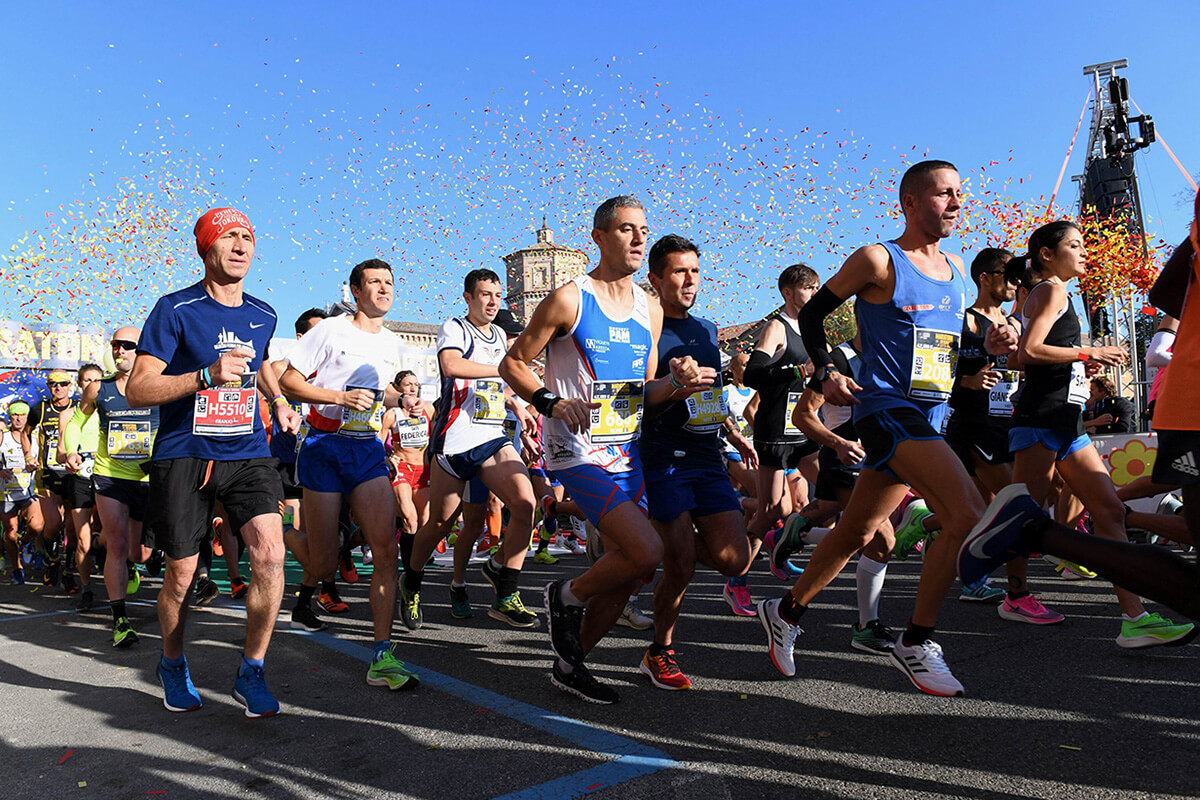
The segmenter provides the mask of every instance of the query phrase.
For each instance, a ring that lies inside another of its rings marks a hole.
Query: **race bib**
[[[502,425],[506,417],[505,398],[502,382],[498,379],[475,379],[474,384],[474,406],[471,412],[473,421],[481,424],[496,425]]]
[[[599,408],[590,409],[590,439],[593,444],[619,444],[628,442],[637,437],[643,408],[643,382],[639,380],[596,382],[592,384],[591,402],[599,404]]]
[[[109,457],[123,461],[144,461],[151,457],[152,439],[151,421],[125,421],[109,420],[106,444]]]
[[[1011,417],[1013,410],[1013,398],[1019,386],[1019,373],[1011,370],[1001,370],[1002,376],[998,383],[989,390],[989,415],[995,417]]]
[[[719,429],[729,415],[726,395],[719,384],[705,390],[689,395],[685,400],[688,412],[688,420],[684,426],[686,430],[697,433],[711,433]]]
[[[802,395],[802,392],[788,392],[783,433],[786,436],[804,436],[803,432],[793,424],[793,415]]]
[[[254,372],[242,376],[241,387],[225,385],[199,391],[195,396],[193,418],[193,435],[223,438],[253,434],[257,405]]]
[[[346,391],[363,390],[373,393],[374,399],[371,406],[366,410],[361,410],[346,408],[342,409],[342,421],[337,434],[354,438],[373,438],[380,433],[382,419],[384,395],[384,390],[369,387],[346,385]]]
[[[80,470],[78,471],[77,476],[85,479],[92,478],[94,471],[94,454],[81,454],[82,457]]]
[[[953,385],[954,374],[958,353],[959,333],[919,328],[914,328],[912,364],[910,374],[909,398],[925,401],[944,402],[949,399]]]
[[[1083,362],[1076,361],[1071,364],[1071,377],[1068,392],[1067,403],[1081,407],[1085,406],[1090,395],[1089,387]]]
[[[415,418],[399,418],[396,423],[395,430],[398,447],[406,449],[424,449],[429,443],[428,419],[423,416]]]

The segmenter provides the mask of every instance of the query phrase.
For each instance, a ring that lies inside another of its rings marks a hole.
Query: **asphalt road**
[[[0,586],[0,761],[5,767],[0,797],[443,798],[529,797],[663,798],[1155,798],[1200,796],[1200,781],[1192,765],[1200,740],[1199,650],[1195,646],[1130,653],[1117,648],[1118,614],[1110,588],[1101,581],[1065,581],[1040,562],[1030,566],[1031,584],[1047,604],[1069,616],[1062,626],[1038,627],[1001,620],[993,607],[947,600],[937,636],[968,696],[945,700],[919,694],[886,660],[849,649],[850,624],[855,620],[852,568],[831,585],[805,617],[794,680],[780,677],[769,662],[759,621],[732,617],[721,597],[718,575],[701,571],[686,602],[676,655],[696,686],[690,693],[657,691],[635,670],[651,634],[620,628],[592,654],[593,671],[621,691],[621,703],[606,707],[584,704],[549,685],[550,653],[545,631],[516,631],[486,617],[484,580],[473,566],[470,587],[478,613],[467,623],[449,617],[448,570],[430,571],[425,578],[425,626],[416,633],[396,627],[403,657],[420,671],[425,682],[417,691],[390,693],[363,681],[371,637],[364,581],[342,592],[353,608],[317,637],[292,633],[283,614],[267,661],[267,677],[286,714],[272,719],[247,720],[229,694],[243,636],[242,608],[226,596],[189,619],[187,654],[204,708],[180,716],[164,711],[154,669],[159,654],[152,580],[129,608],[142,642],[126,651],[111,649],[107,609],[79,615],[72,599],[29,586]],[[920,561],[892,565],[882,601],[884,621],[899,629],[911,608]],[[583,557],[565,557],[552,568],[528,562],[523,583],[527,605],[538,606],[545,581],[582,570]],[[760,559],[751,575],[756,599],[783,592]]]

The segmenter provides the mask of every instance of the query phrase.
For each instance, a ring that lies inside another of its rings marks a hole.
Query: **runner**
[[[72,523],[68,527],[68,541],[62,583],[69,593],[79,592],[78,611],[90,610],[94,603],[94,596],[90,587],[92,538],[92,519],[95,512],[93,477],[94,457],[98,448],[99,432],[98,419],[93,419],[84,427],[82,440],[75,449],[81,459],[79,470],[73,469],[67,457],[70,453],[66,448],[66,428],[75,411],[63,411],[59,421],[60,432],[57,458],[70,472],[64,484],[66,491],[66,502]],[[87,364],[78,369],[77,380],[80,391],[86,393],[88,387],[102,379],[103,371],[97,364]],[[75,582],[78,574],[78,588]]]
[[[770,655],[777,669],[785,675],[795,675],[793,647],[801,614],[855,553],[868,543],[912,486],[941,518],[944,531],[926,551],[914,611],[906,629],[889,656],[892,662],[923,692],[946,696],[962,695],[964,690],[945,664],[941,647],[932,640],[938,609],[953,579],[956,549],[986,508],[961,463],[939,435],[952,387],[967,291],[961,260],[941,252],[939,242],[953,232],[961,205],[960,178],[954,166],[944,161],[925,161],[911,167],[902,178],[899,194],[906,227],[898,239],[858,249],[807,306],[800,319],[806,347],[813,358],[827,403],[854,405],[854,423],[867,457],[847,507],[833,531],[817,545],[802,576],[788,595],[759,603],[758,614],[768,634]],[[859,383],[833,370],[823,327],[825,318],[851,296],[857,296],[856,313],[862,345],[862,379]],[[984,343],[989,353],[1004,354],[1016,348],[1016,334],[1010,327],[992,325]]]
[[[748,451],[742,445],[747,434],[752,436],[751,427],[746,416],[746,409],[757,393],[744,384],[744,373],[749,357],[746,353],[738,352],[730,359],[726,374],[728,379],[723,385],[729,417],[721,429],[722,453],[727,471],[736,488],[746,497],[754,498],[757,494],[757,481],[758,457],[752,446]]]
[[[23,444],[31,469],[37,468],[36,477],[38,509],[31,511],[31,526],[36,536],[35,546],[44,553],[45,565],[42,579],[45,586],[54,586],[58,580],[64,519],[65,481],[68,474],[66,468],[57,461],[60,415],[76,408],[77,402],[72,395],[72,380],[68,373],[57,370],[50,373],[46,379],[50,397],[33,405],[23,436]]]
[[[4,546],[10,569],[11,584],[20,585],[26,583],[21,558],[19,532],[21,517],[34,503],[34,473],[28,469],[23,441],[30,408],[24,401],[14,400],[7,408],[8,428],[0,431],[0,490],[0,521],[4,529]]]
[[[288,367],[280,381],[290,400],[309,403],[308,430],[296,457],[296,481],[304,490],[305,532],[289,531],[288,545],[310,576],[329,577],[338,567],[338,521],[344,496],[348,497],[351,511],[374,555],[370,596],[375,648],[366,678],[367,684],[395,690],[415,688],[420,682],[395,655],[391,637],[395,609],[398,551],[395,535],[395,511],[384,447],[380,438],[384,405],[394,406],[399,393],[388,383],[401,359],[401,339],[383,326],[383,319],[393,304],[393,273],[388,263],[372,258],[353,267],[348,283],[356,304],[356,314],[325,319],[310,330],[287,355]]]
[[[783,270],[778,279],[778,289],[784,301],[783,307],[769,318],[747,363],[744,375],[747,384],[759,392],[759,404],[754,416],[754,447],[758,457],[757,482],[758,509],[748,526],[752,552],[756,555],[765,535],[793,510],[787,472],[798,469],[807,481],[815,483],[817,476],[816,456],[818,448],[792,422],[792,413],[803,391],[811,360],[799,333],[798,315],[819,287],[819,279],[815,271],[803,264],[795,264]],[[741,616],[753,616],[756,612],[744,575],[729,579],[723,594],[734,613]]]
[[[389,431],[390,447],[390,462],[395,474],[392,481],[398,516],[401,520],[402,536],[413,536],[428,518],[429,476],[425,455],[429,442],[435,413],[432,405],[420,397],[420,380],[412,370],[402,370],[396,374],[392,386],[400,393],[401,405],[384,413],[383,428]]]
[[[1020,382],[1020,373],[1010,366],[1008,355],[990,356],[984,346],[987,329],[994,325],[1008,325],[1020,332],[1021,320],[1005,313],[1001,305],[1014,301],[1020,276],[1024,273],[1023,261],[1014,262],[1011,252],[997,248],[984,248],[972,261],[970,273],[978,293],[964,320],[954,387],[949,404],[953,410],[946,429],[946,439],[987,501],[1013,482],[1013,454],[1007,445],[1014,398]],[[985,581],[973,586],[963,585],[959,599],[974,602],[998,602],[998,614],[1005,619],[1033,624],[1057,624],[1066,618],[1060,613],[1046,608],[1027,588],[1027,561],[1018,558],[1007,566],[1008,588],[1005,594]],[[932,514],[922,503],[909,505],[897,534],[897,553],[905,553],[916,541],[928,534],[921,521]]]
[[[532,434],[533,422],[500,379],[497,367],[506,350],[505,332],[493,322],[499,311],[504,289],[497,274],[489,269],[475,269],[465,276],[463,297],[469,311],[465,317],[448,319],[439,330],[437,345],[443,390],[431,440],[430,517],[416,534],[411,555],[406,554],[404,576],[400,589],[402,618],[409,630],[421,627],[420,593],[425,566],[438,542],[448,536],[468,483],[476,477],[509,509],[509,526],[497,552],[482,567],[483,574],[496,591],[488,616],[516,627],[527,628],[537,626],[538,617],[524,607],[518,589],[520,571],[531,541],[535,500],[525,465],[503,428],[507,407],[516,415],[523,429]],[[492,520],[490,534],[499,537],[498,520]],[[486,498],[471,498],[480,503]]]
[[[1125,543],[1125,509],[1117,495],[1106,467],[1084,429],[1081,410],[1088,397],[1088,378],[1107,366],[1118,367],[1129,357],[1122,348],[1107,346],[1082,347],[1080,326],[1066,285],[1086,272],[1086,252],[1082,232],[1070,221],[1057,221],[1039,227],[1029,238],[1029,262],[1039,277],[1021,311],[1024,329],[1018,354],[1027,380],[1015,407],[1009,439],[1015,455],[1013,481],[1024,486],[1039,505],[1046,504],[1055,470],[1089,511],[1095,535]],[[1147,612],[1137,595],[1117,586],[1116,592],[1123,619],[1116,643],[1123,648],[1137,649],[1167,644],[1196,636],[1192,625],[1177,625],[1159,615]]]
[[[595,212],[592,238],[601,252],[596,268],[551,292],[536,308],[530,323],[501,363],[501,376],[542,414],[546,463],[604,538],[604,553],[582,576],[549,584],[544,592],[552,648],[556,656],[551,680],[554,685],[591,703],[610,704],[619,700],[616,690],[598,682],[582,664],[586,655],[614,625],[629,599],[663,559],[662,540],[649,521],[637,443],[643,408],[654,409],[695,390],[710,387],[716,375],[687,357],[671,363],[671,376],[655,379],[661,310],[631,278],[641,268],[648,232],[642,203],[629,195],[607,199]],[[546,349],[545,386],[528,366]]]
[[[86,431],[93,424],[98,424],[99,432],[93,468],[96,505],[105,539],[104,580],[113,620],[112,639],[114,648],[127,648],[139,640],[126,614],[126,596],[131,593],[131,572],[136,553],[141,550],[143,522],[146,514],[149,479],[145,468],[153,451],[159,420],[159,408],[132,408],[127,401],[128,383],[138,356],[137,351],[141,333],[137,327],[125,326],[114,331],[110,345],[116,373],[86,387],[81,400],[63,432],[67,453],[67,467],[77,476],[83,474],[87,463],[79,451],[86,440]]]
[[[164,579],[157,603],[164,652],[156,670],[164,690],[164,705],[170,712],[198,709],[203,703],[191,680],[183,650],[187,605],[201,541],[209,535],[215,500],[221,502],[247,546],[253,579],[246,598],[247,637],[232,693],[250,717],[277,715],[281,708],[267,687],[263,664],[283,593],[282,489],[255,400],[255,388],[272,398],[272,410],[286,430],[295,430],[300,420],[280,394],[273,370],[263,370],[277,317],[269,305],[243,292],[243,282],[255,253],[255,235],[247,217],[230,207],[206,211],[194,228],[198,252],[206,268],[200,282],[161,298],[147,319],[134,368],[126,386],[126,399],[131,407],[160,406],[160,422],[150,466],[150,492],[158,501],[149,506],[147,522],[166,557]]]
[[[729,577],[742,575],[752,561],[741,504],[725,471],[718,433],[730,417],[720,382],[668,406],[644,424],[640,444],[650,518],[664,545],[663,576],[654,593],[654,639],[638,667],[656,687],[669,690],[690,689],[692,683],[676,664],[673,639],[683,599],[699,562]],[[663,314],[656,378],[668,377],[671,362],[688,357],[717,376],[721,360],[715,324],[690,314],[700,285],[699,247],[681,236],[667,234],[655,243],[649,252],[649,280],[658,295]]]

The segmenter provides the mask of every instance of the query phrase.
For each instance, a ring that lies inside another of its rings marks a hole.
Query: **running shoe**
[[[325,623],[316,616],[309,604],[303,603],[296,606],[292,609],[291,616],[291,627],[294,629],[304,630],[310,632],[316,632],[325,629]]]
[[[85,588],[81,593],[77,605],[77,610],[82,611],[88,611],[92,609],[94,605],[94,594],[90,588]]]
[[[998,602],[1006,597],[1007,593],[1004,589],[992,585],[985,578],[972,585],[963,584],[959,597],[959,601],[987,603],[993,603]]]
[[[653,627],[653,619],[641,611],[637,598],[632,598],[626,602],[620,617],[618,619],[616,624],[631,628],[635,630],[646,630]]]
[[[24,585],[25,581],[24,570],[21,568],[12,569],[11,581],[12,585]]]
[[[861,627],[857,623],[852,626],[852,633],[851,646],[855,649],[869,653],[886,655],[895,647],[896,635],[876,618]]]
[[[123,616],[115,621],[113,627],[113,647],[120,649],[127,648],[138,642],[138,637],[131,624],[128,618]]]
[[[557,659],[552,669],[551,681],[554,686],[587,702],[604,705],[618,703],[619,696],[616,690],[597,681],[582,663],[574,665],[570,674],[561,672]]]
[[[1120,633],[1115,642],[1121,647],[1128,649],[1143,649],[1156,646],[1180,646],[1188,644],[1196,637],[1198,630],[1194,624],[1177,624],[1157,613],[1149,613],[1135,621],[1123,620]]]
[[[349,612],[350,606],[341,599],[336,589],[331,589],[331,591],[318,593],[317,598],[318,605],[327,613],[336,614],[341,614]]]
[[[206,575],[198,578],[196,582],[194,593],[194,604],[198,606],[206,606],[211,604],[220,594],[219,587]]]
[[[458,532],[452,532],[446,539],[447,544],[451,547],[453,547],[457,544],[458,538]]]
[[[230,590],[231,597],[236,600],[244,598],[248,591],[248,584],[240,577],[231,581]]]
[[[655,687],[670,691],[686,690],[692,688],[691,682],[680,670],[675,660],[675,654],[673,649],[667,649],[655,657],[647,650],[639,666],[640,672],[647,676]]]
[[[775,598],[759,602],[756,613],[768,636],[768,651],[772,662],[780,673],[788,677],[795,676],[794,646],[797,635],[803,632],[799,625],[794,625],[781,617],[779,613],[781,599]]]
[[[576,537],[569,537],[561,544],[571,555],[581,555],[586,552],[585,548]]]
[[[364,544],[360,549],[360,553],[362,554],[362,561],[365,566],[373,565],[373,554],[371,548]],[[443,548],[440,552],[444,552]]]
[[[452,617],[456,619],[468,619],[473,617],[473,610],[469,600],[468,594],[465,586],[459,587],[452,586],[450,588],[451,610]]]
[[[771,571],[779,580],[790,581],[803,574],[804,570],[792,563],[789,559],[792,550],[785,546],[786,542],[786,534],[783,529],[773,529],[764,536],[763,545],[764,550],[769,554],[769,563]]]
[[[202,705],[202,701],[191,680],[186,660],[178,666],[170,666],[164,663],[161,658],[157,668],[157,674],[164,691],[163,705],[168,711],[180,713],[199,709]]]
[[[372,686],[385,686],[392,691],[413,689],[420,685],[419,677],[407,668],[403,662],[394,657],[394,645],[381,656],[371,663],[367,673],[366,682]]]
[[[491,558],[488,558],[481,567],[481,571],[484,577],[492,587],[494,591],[498,593],[499,589],[500,571],[493,563]]]
[[[278,715],[281,711],[280,705],[275,699],[266,685],[264,670],[262,667],[247,667],[244,663],[236,677],[231,694],[234,699],[244,706],[246,716],[250,718],[258,718]]]
[[[538,623],[537,615],[527,610],[523,605],[519,593],[515,593],[504,598],[498,598],[494,599],[487,614],[492,618],[506,623],[513,627],[524,628],[536,627]]]
[[[70,572],[64,571],[61,576],[61,583],[64,590],[68,595],[76,594],[79,591],[78,584],[74,575]]]
[[[423,620],[420,604],[420,592],[410,592],[406,587],[403,577],[400,578],[398,591],[401,619],[405,626],[410,630],[416,630],[420,628]]]
[[[130,564],[129,568],[128,579],[126,590],[126,596],[131,597],[135,596],[141,585],[141,576],[137,569]]]
[[[1023,528],[1028,522],[1046,518],[1045,513],[1029,494],[1025,484],[1019,483],[1007,486],[998,493],[983,516],[963,542],[958,554],[958,571],[963,584],[971,585],[983,579],[999,566],[1015,558],[1029,556],[1031,552],[1020,536]]]
[[[154,550],[144,565],[149,576],[156,577],[160,574],[165,564],[165,555],[163,551],[159,550]]]
[[[558,563],[559,559],[543,549],[537,551],[534,557],[535,563],[548,565],[552,565]]]
[[[212,538],[212,550],[214,558],[222,558],[224,555],[224,548],[219,533],[215,532]]]
[[[916,546],[918,542],[922,542],[929,534],[922,525],[922,521],[933,513],[923,500],[915,499],[905,508],[895,535],[895,544],[892,555],[899,560],[905,560]]]
[[[1166,515],[1178,515],[1183,506],[1182,502],[1174,495],[1169,493],[1164,495],[1162,499],[1157,506],[1155,513]]]
[[[728,580],[723,588],[723,597],[735,615],[742,616],[755,616],[754,602],[746,585],[734,585]]]
[[[965,695],[964,687],[952,674],[945,662],[941,646],[930,640],[914,646],[907,646],[900,637],[889,656],[892,663],[910,679],[914,686],[927,694],[946,697]]]
[[[599,531],[589,522],[583,521],[582,526],[582,533],[577,529],[576,534],[585,547],[585,552],[590,563],[594,563],[600,559],[604,553],[604,543]]]
[[[1048,555],[1044,555],[1043,560],[1053,565],[1057,573],[1066,580],[1074,580],[1093,579],[1097,577],[1097,573],[1079,564],[1054,556]]]
[[[584,658],[584,654],[580,640],[580,628],[584,611],[583,606],[569,606],[562,600],[562,590],[567,579],[564,579],[547,584],[544,590],[544,600],[552,649],[556,656],[572,666],[581,665]],[[568,692],[572,690],[559,686]]]
[[[339,558],[339,571],[343,581],[349,584],[356,584],[359,580],[359,576],[356,567],[350,554],[348,552]]]
[[[1047,609],[1034,595],[1030,594],[1014,600],[1006,596],[1004,600],[998,607],[998,615],[1004,619],[1040,625],[1056,624],[1065,621],[1065,616],[1057,612]]]
[[[60,569],[60,561],[48,560],[45,565],[42,576],[42,582],[45,587],[53,587],[57,585],[59,579]]]

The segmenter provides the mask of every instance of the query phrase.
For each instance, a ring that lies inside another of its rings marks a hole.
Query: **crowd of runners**
[[[613,197],[596,209],[591,237],[600,255],[594,269],[551,291],[524,326],[502,307],[504,284],[492,270],[474,269],[463,280],[464,313],[443,322],[436,338],[441,381],[436,404],[423,399],[417,375],[400,369],[406,345],[382,324],[393,303],[393,269],[380,259],[363,260],[348,276],[355,312],[332,317],[312,308],[295,321],[296,343],[279,359],[268,350],[278,322],[272,307],[242,289],[255,252],[255,232],[247,216],[227,207],[208,211],[193,230],[205,273],[199,282],[159,299],[145,321],[113,331],[111,375],[95,364],[48,375],[49,398],[32,406],[12,401],[0,437],[5,560],[13,584],[37,579],[67,591],[81,611],[108,603],[114,648],[138,644],[125,605],[146,574],[162,578],[156,604],[162,644],[157,667],[166,709],[182,713],[202,706],[184,654],[188,610],[219,595],[209,569],[223,555],[233,598],[245,601],[246,637],[232,692],[251,718],[278,714],[263,666],[286,592],[296,600],[285,616],[293,627],[316,632],[348,608],[337,583],[359,581],[353,554],[372,567],[369,591],[374,647],[366,683],[395,690],[418,686],[393,631],[422,627],[426,576],[438,550],[454,550],[448,591],[455,620],[474,616],[465,573],[477,551],[491,591],[486,613],[497,622],[550,639],[552,685],[589,702],[609,704],[619,696],[586,668],[589,655],[618,622],[653,634],[638,668],[660,690],[689,689],[692,683],[674,657],[683,601],[698,565],[725,575],[724,598],[733,614],[760,619],[746,637],[762,641],[776,670],[792,677],[801,620],[822,590],[856,557],[857,619],[846,619],[849,647],[886,658],[926,694],[964,694],[933,634],[946,596],[995,605],[1003,619],[1043,626],[1064,621],[1026,583],[1029,557],[1053,558],[1064,578],[1103,576],[1115,585],[1115,644],[1131,649],[1187,644],[1198,629],[1143,606],[1143,597],[1200,620],[1200,571],[1170,547],[1129,543],[1127,530],[1147,531],[1159,542],[1190,546],[1200,526],[1200,300],[1184,301],[1195,274],[1196,225],[1169,261],[1151,298],[1168,316],[1153,350],[1166,364],[1152,390],[1159,453],[1153,474],[1117,491],[1084,426],[1082,409],[1129,356],[1116,346],[1084,346],[1070,288],[1088,263],[1083,235],[1067,220],[1037,228],[1023,254],[985,248],[968,265],[939,246],[955,229],[961,202],[959,174],[947,161],[926,161],[909,168],[898,189],[904,227],[895,239],[861,247],[825,283],[805,264],[789,265],[777,278],[782,306],[767,319],[751,352],[722,354],[715,324],[692,313],[705,275],[700,247],[677,234],[652,240],[644,206],[632,196]],[[888,562],[921,552],[917,598],[901,631],[879,619]],[[521,568],[528,557],[547,564],[586,551],[588,568],[541,588],[541,602],[525,606]],[[755,603],[747,577],[760,554],[791,591]],[[853,298],[854,332],[831,345],[826,319]],[[1124,501],[1161,495],[1160,514],[1132,513]],[[298,587],[284,586],[287,552],[304,568]],[[648,261],[648,291],[636,277]],[[1004,566],[1005,586],[988,580]]]

